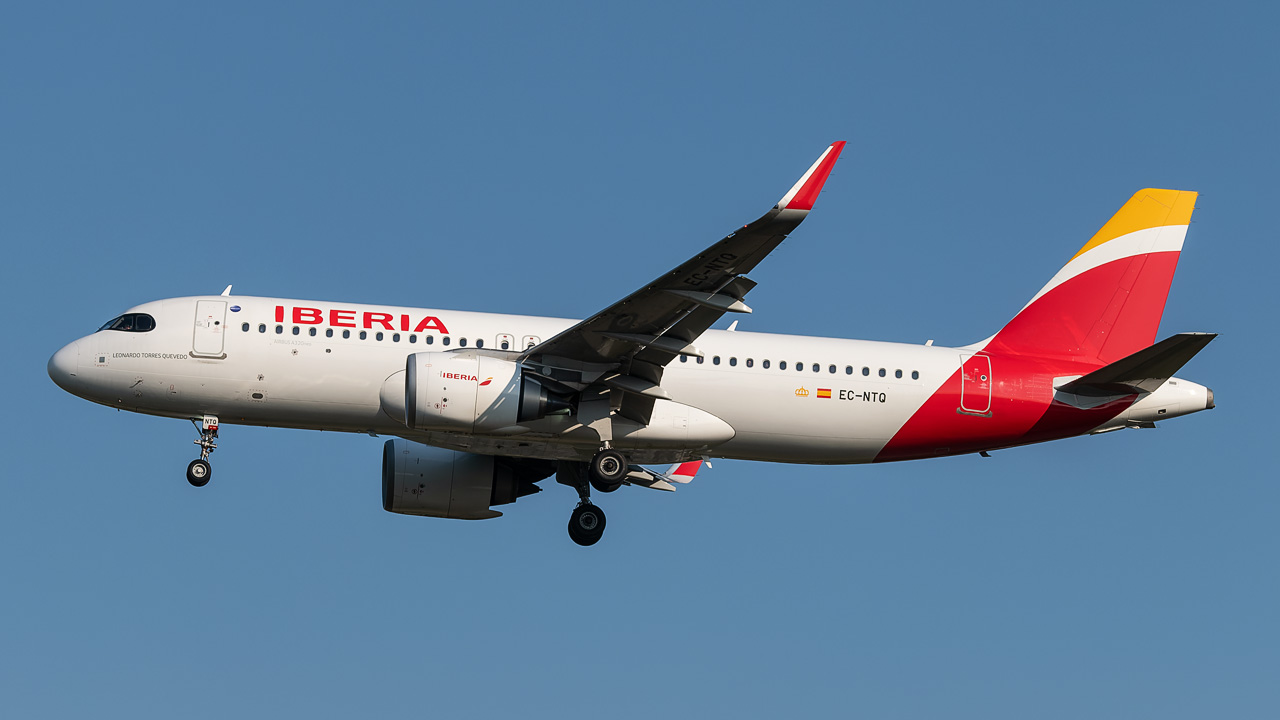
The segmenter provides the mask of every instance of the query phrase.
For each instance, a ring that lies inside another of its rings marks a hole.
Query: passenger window
[[[258,331],[261,333],[265,333],[266,331],[266,325],[261,323],[258,327]]]
[[[865,366],[862,369],[862,375],[865,376],[869,376],[870,374],[870,368]]]
[[[359,334],[359,339],[363,340],[367,339],[368,335],[367,331],[361,330]]]
[[[780,361],[779,364],[779,369],[781,370],[785,370],[787,369],[787,365],[786,361]]]
[[[765,370],[770,368],[770,362],[767,358],[762,361],[762,366]]]
[[[417,336],[411,334],[409,337],[409,343],[414,345],[417,341]]]
[[[446,346],[449,346],[451,342],[451,337],[447,335],[442,338],[442,344]]]
[[[459,339],[459,346],[462,347],[466,347],[467,343],[467,339],[464,337]]]
[[[903,373],[901,369],[897,369],[896,371],[895,369],[895,378],[900,379],[903,377]]]
[[[912,375],[911,375],[913,380],[918,380],[919,378],[919,372],[917,371],[912,371]]]
[[[296,336],[300,334],[300,327],[296,326],[292,326],[292,334]]]
[[[804,363],[802,362],[797,362],[795,367],[797,371],[802,372],[804,371]]]
[[[313,327],[312,327],[310,328],[309,329],[309,336],[313,337],[317,335],[317,328]]]
[[[477,339],[476,342],[475,346],[478,348],[483,348],[485,342],[481,339]]]
[[[886,369],[884,368],[880,368],[877,374],[881,377],[886,377]]]
[[[685,355],[681,355],[679,359],[679,361],[683,363],[687,362],[688,358],[689,357]]]
[[[746,366],[746,367],[750,368],[754,366],[754,362],[752,358],[747,358],[745,362]]]
[[[845,371],[847,375],[852,375],[853,373],[853,367],[851,366],[846,366]]]
[[[384,338],[384,333],[380,331],[375,334],[375,340],[378,341],[382,341]]]
[[[332,328],[327,328],[326,331],[326,337],[328,338],[332,338],[334,334],[334,332]]]
[[[401,337],[399,333],[395,333],[392,337],[393,342],[400,342]]]
[[[429,345],[434,343],[434,336],[430,335],[426,335],[428,336],[424,336],[424,343]]]
[[[737,358],[732,356],[729,360],[729,365],[732,366],[736,366],[737,364]]]
[[[250,324],[246,322],[242,324],[242,331],[245,332],[249,332],[250,328]]]
[[[829,372],[830,374],[834,374],[838,371],[837,370],[836,366],[833,364],[829,366]]]
[[[283,326],[281,325],[277,325],[275,329],[277,335],[282,334],[283,334]]]
[[[697,357],[696,360],[697,364],[703,364],[705,359],[704,357]]]
[[[718,356],[714,356],[713,359],[713,364],[715,365],[719,365],[720,363],[720,357]]]
[[[350,330],[343,330],[343,332],[342,336],[345,340],[350,338]]]

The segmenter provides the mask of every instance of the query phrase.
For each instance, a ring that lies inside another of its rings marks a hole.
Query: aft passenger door
[[[992,381],[990,357],[985,355],[962,355],[962,383],[960,403],[960,411],[968,414],[991,415],[991,393]]]
[[[225,357],[224,351],[225,317],[228,302],[217,300],[198,300],[196,307],[192,354],[197,356],[221,358]]]

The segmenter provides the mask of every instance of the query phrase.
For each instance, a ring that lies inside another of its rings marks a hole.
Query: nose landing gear
[[[193,442],[201,448],[201,458],[192,461],[187,467],[187,480],[193,487],[202,487],[208,484],[211,477],[212,472],[208,457],[217,446],[214,441],[218,435],[218,417],[210,415],[206,415],[199,421],[192,419],[192,423],[200,433],[200,437]]]

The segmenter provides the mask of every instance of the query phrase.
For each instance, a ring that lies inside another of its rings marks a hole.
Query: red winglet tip
[[[807,180],[786,205],[787,209],[811,210],[847,141],[837,141],[830,146],[824,157],[820,160]]]

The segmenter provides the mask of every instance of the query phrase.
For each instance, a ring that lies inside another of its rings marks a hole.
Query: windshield
[[[128,332],[147,332],[155,329],[155,322],[153,317],[147,314],[139,313],[129,313],[114,318],[100,327],[98,331],[109,330]]]

